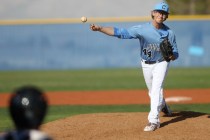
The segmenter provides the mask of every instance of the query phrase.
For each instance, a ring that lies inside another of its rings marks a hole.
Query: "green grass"
[[[180,88],[184,89],[191,88],[210,88],[210,68],[178,68],[174,69],[170,69],[169,72],[169,73],[166,79],[165,86],[167,88],[172,88],[176,89]]]
[[[36,85],[47,91],[70,90],[88,90],[119,89],[140,88],[144,88],[144,83],[142,75],[140,74],[140,70],[136,69],[111,69],[105,70],[101,69],[103,70],[83,70],[49,71],[18,71],[0,72],[0,84],[1,82],[0,92],[8,92],[19,86],[29,84]]]
[[[20,86],[29,84],[38,86],[46,91],[53,91],[76,90],[100,90],[123,89],[144,89],[146,88],[141,68],[135,68],[131,69],[108,69],[86,70],[76,70],[42,71],[0,71],[0,92],[10,92],[14,89]],[[173,89],[188,88],[210,88],[210,68],[170,68],[168,75],[165,82],[165,88]]]
[[[77,115],[82,114],[98,113],[102,113],[127,112],[148,112],[149,110],[149,105],[105,105],[101,106],[50,106],[46,117],[44,123],[45,123],[59,119]],[[202,104],[182,105],[177,105],[173,104],[175,105],[170,105],[171,109],[176,112],[183,111],[187,111],[198,112],[203,113],[210,114],[210,104]],[[14,128],[10,117],[7,109],[5,108],[0,108],[0,115],[1,113],[0,120],[1,118],[0,125],[0,132]]]

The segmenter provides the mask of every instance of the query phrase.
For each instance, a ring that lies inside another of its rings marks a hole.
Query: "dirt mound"
[[[194,112],[189,112],[178,112],[174,113],[172,117],[167,117],[161,116],[161,128],[153,132],[144,132],[143,129],[147,123],[147,117],[148,113],[107,113],[89,114],[74,116],[59,120],[54,121],[43,125],[42,130],[46,132],[52,136],[57,140],[119,140],[164,140],[196,140],[200,139],[205,140],[210,140],[210,115],[202,113]]]

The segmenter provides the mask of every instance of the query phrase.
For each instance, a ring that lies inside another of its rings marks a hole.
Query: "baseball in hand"
[[[81,20],[84,24],[87,20],[87,17],[83,17],[85,16],[81,17]]]

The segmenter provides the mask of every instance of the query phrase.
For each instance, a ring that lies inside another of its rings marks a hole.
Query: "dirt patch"
[[[42,130],[46,132],[52,136],[57,140],[127,140],[181,140],[196,140],[200,139],[205,140],[210,140],[210,124],[210,115],[202,113],[192,112],[178,112],[174,113],[172,117],[161,117],[161,128],[153,132],[144,132],[143,129],[147,123],[147,117],[148,113],[110,113],[90,114],[74,116],[67,118],[59,120],[54,121],[43,125]],[[137,104],[149,104],[149,99],[147,94],[147,90],[115,90],[113,91],[76,91],[54,92],[47,92],[46,94],[49,100],[49,105],[104,105]],[[165,90],[165,95],[166,101],[170,104],[183,104],[210,103],[210,89],[182,89],[178,90]],[[0,94],[0,107],[4,107],[8,106],[8,101],[10,97],[10,94]]]
[[[147,94],[147,90],[112,90],[108,91],[66,91],[50,92],[46,92],[46,94],[49,100],[49,104],[52,105],[109,105],[138,104],[149,104],[149,98]],[[165,97],[168,103],[178,104],[182,103],[182,104],[203,103],[210,103],[210,89],[181,89],[177,90],[176,89],[172,90],[165,90]],[[10,97],[10,94],[2,93],[0,95],[0,107],[4,107],[8,106],[8,102]]]
[[[67,118],[48,123],[42,126],[42,130],[46,132],[52,136],[57,140],[119,140],[164,140],[196,140],[200,139],[205,140],[210,140],[210,125],[209,127],[210,120],[209,115],[201,113],[193,112],[178,112],[174,113],[172,117],[161,117],[161,128],[153,132],[144,132],[143,129],[147,122],[147,113],[105,113],[80,115]]]

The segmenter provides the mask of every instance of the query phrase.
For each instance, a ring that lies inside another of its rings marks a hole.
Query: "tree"
[[[170,6],[170,14],[175,15],[201,15],[210,14],[210,0],[166,0]]]

